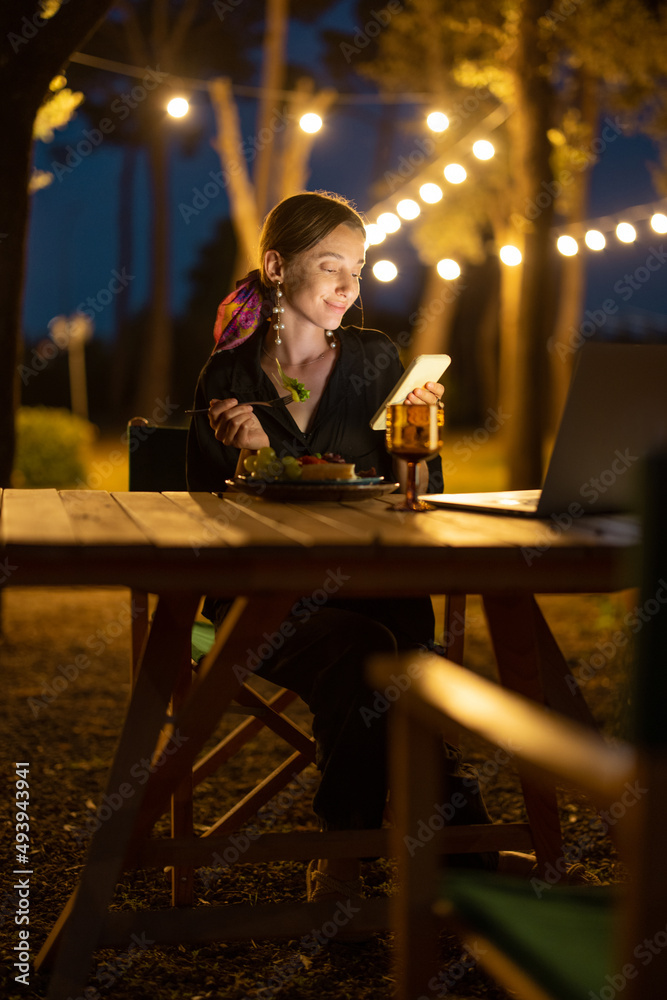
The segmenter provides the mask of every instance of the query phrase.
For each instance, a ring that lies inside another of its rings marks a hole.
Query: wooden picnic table
[[[318,603],[332,593],[347,597],[481,594],[502,683],[589,723],[590,715],[576,685],[567,685],[568,668],[536,602],[534,594],[613,592],[636,586],[639,526],[631,516],[586,516],[572,521],[534,520],[440,509],[417,514],[395,512],[397,494],[359,501],[283,503],[241,494],[154,493],[7,489],[0,498],[0,558],[3,586],[123,586],[158,594],[157,608],[108,780],[108,796],[125,784],[136,760],[153,755],[178,731],[182,744],[142,786],[135,785],[93,837],[79,885],[41,951],[37,964],[55,961],[49,996],[53,1000],[79,995],[85,985],[89,960],[95,948],[126,943],[134,927],[161,941],[252,937],[279,928],[282,936],[297,936],[325,917],[323,904],[274,904],[269,920],[261,907],[212,907],[145,912],[107,910],[122,869],[134,865],[205,864],[226,838],[160,840],[151,836],[153,827],[240,686],[233,665],[241,663],[260,632],[277,632],[294,602],[310,595]],[[190,629],[203,594],[235,597],[232,609],[176,718],[168,718],[168,705],[190,653]],[[514,823],[499,846],[523,847],[532,842],[542,865],[557,859],[562,850],[555,800],[532,795],[525,785],[530,827]],[[339,834],[267,834],[253,843],[243,860],[318,857],[319,838],[329,837],[329,849],[340,857],[350,852],[349,833]],[[386,831],[360,831],[356,843],[362,857],[387,852]],[[368,900],[363,919],[368,927],[382,926],[387,917],[383,900]],[[461,850],[465,827],[444,832],[449,851]],[[482,829],[473,849],[488,849],[487,834],[499,833],[498,826]]]

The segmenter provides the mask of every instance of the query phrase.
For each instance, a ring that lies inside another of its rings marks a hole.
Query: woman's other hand
[[[209,404],[208,418],[216,439],[225,445],[241,449],[255,450],[270,445],[268,437],[254,413],[252,406],[245,404],[239,404],[235,398],[222,400],[212,399]]]
[[[434,404],[439,402],[444,393],[444,386],[439,383],[433,382],[428,382],[422,387],[415,388],[407,395],[405,402],[411,404]]]

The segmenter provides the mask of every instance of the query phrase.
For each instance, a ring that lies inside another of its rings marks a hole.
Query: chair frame
[[[420,819],[432,815],[438,792],[441,731],[448,735],[462,727],[496,746],[511,746],[520,766],[537,780],[558,781],[583,789],[602,808],[619,802],[629,782],[650,790],[617,825],[618,844],[631,873],[625,904],[617,915],[617,952],[631,963],[636,944],[664,929],[667,918],[667,864],[650,864],[665,853],[662,832],[667,822],[667,804],[660,792],[667,780],[667,755],[652,754],[620,742],[610,745],[596,732],[550,711],[443,658],[428,657],[420,665],[420,674],[393,707],[391,720],[392,788],[396,806],[394,845],[399,867],[399,892],[393,902],[391,923],[396,932],[398,1000],[410,1000],[429,993],[429,983],[438,972],[438,939],[444,923],[457,933],[501,984],[526,1000],[552,1000],[548,993],[494,944],[470,926],[452,909],[437,901],[442,868],[442,850],[436,835],[412,856],[409,847]],[[623,997],[633,1000],[664,995],[667,978],[667,957],[638,968],[637,979],[628,980]],[[395,662],[377,658],[370,666],[371,681],[381,685],[396,669]],[[410,658],[403,659],[403,669],[409,669]],[[637,851],[638,837],[643,847]]]

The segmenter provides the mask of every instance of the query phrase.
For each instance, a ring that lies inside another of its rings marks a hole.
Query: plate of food
[[[246,457],[243,463],[245,474],[241,473],[226,482],[228,488],[270,500],[295,501],[335,501],[351,499],[357,500],[375,498],[394,491],[399,485],[374,474],[374,470],[368,470],[367,474],[357,475],[354,464],[345,462],[341,456],[332,454],[310,456],[278,458],[272,448],[264,448]]]

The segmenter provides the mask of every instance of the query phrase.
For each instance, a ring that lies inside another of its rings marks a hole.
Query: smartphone
[[[451,357],[445,354],[428,354],[418,356],[412,361],[374,416],[369,424],[373,430],[386,430],[386,407],[391,404],[404,402],[409,392],[418,387],[422,387],[427,381],[438,382],[451,363]]]

